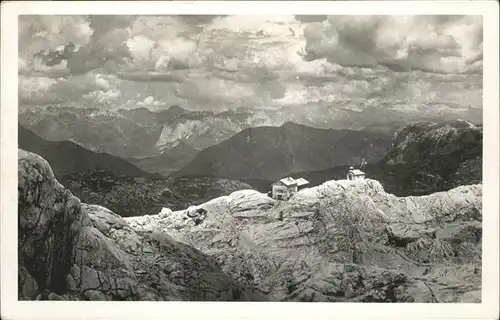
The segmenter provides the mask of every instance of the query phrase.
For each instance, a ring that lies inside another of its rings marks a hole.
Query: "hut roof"
[[[365,175],[365,173],[358,169],[353,169],[355,170],[351,170],[350,172],[355,175]]]
[[[309,182],[308,180],[302,178],[296,179],[295,179],[291,177],[286,177],[275,182],[274,184],[276,184],[280,183],[288,187],[289,186],[295,186],[293,185],[302,186],[310,183]]]
[[[298,186],[301,186],[309,184],[309,180],[308,182],[307,180],[303,178],[300,178],[295,180],[296,181]]]
[[[275,183],[275,184],[280,183],[284,184],[286,186],[292,186],[297,184],[297,183],[293,178],[289,177],[281,179],[276,182]]]

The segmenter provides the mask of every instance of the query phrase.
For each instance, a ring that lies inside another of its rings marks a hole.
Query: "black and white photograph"
[[[485,106],[485,16],[481,14],[340,14],[336,12],[249,14],[207,12],[203,14],[121,13],[115,4],[116,13],[24,14],[17,15],[17,56],[1,64],[15,64],[17,82],[10,78],[12,91],[17,88],[17,105],[2,104],[2,118],[8,107],[15,114],[9,128],[17,127],[12,173],[17,181],[17,198],[12,184],[13,210],[2,215],[12,215],[17,261],[8,262],[18,276],[14,301],[91,302],[156,302],[277,302],[347,304],[352,308],[371,303],[478,305],[485,302],[484,228],[486,214],[498,215],[498,194],[495,212],[485,212],[486,175],[498,192],[498,166],[487,172],[483,158],[491,151],[498,162],[498,146],[487,145],[486,126],[486,108],[498,110],[498,104]]]

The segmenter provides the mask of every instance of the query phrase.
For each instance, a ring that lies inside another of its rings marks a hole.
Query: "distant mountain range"
[[[45,108],[30,108],[19,113],[19,123],[46,140],[61,141],[67,140],[72,141],[90,150],[97,152],[104,152],[125,158],[130,157],[158,154],[155,144],[162,130],[161,119],[165,116],[171,119],[170,110],[156,115],[144,108],[116,111],[96,109],[83,109],[47,107]]]
[[[219,112],[187,110],[179,106],[173,106],[164,110],[152,111],[144,107],[132,109],[116,109],[78,108],[53,106],[43,107],[20,107],[19,120],[22,125],[46,140],[59,141],[72,141],[92,151],[106,153],[128,159],[137,158],[137,161],[130,160],[143,169],[149,171],[168,173],[179,169],[185,164],[175,165],[171,164],[163,169],[154,164],[162,161],[162,155],[169,159],[180,159],[179,162],[189,162],[195,153],[222,142],[245,129],[264,126],[278,127],[288,122],[292,122],[315,128],[326,129],[333,128],[337,130],[361,130],[392,135],[398,128],[414,121],[449,120],[455,118],[457,113],[443,111],[436,105],[436,112],[428,114],[423,112],[413,113],[404,112],[389,105],[385,108],[375,108],[363,103],[354,105],[348,102],[341,104],[309,104],[297,106],[278,107],[259,109],[242,107]],[[481,111],[470,110],[466,114],[473,114],[475,118],[480,119]]]
[[[231,179],[250,179],[273,180],[277,179],[284,175],[301,171],[313,171],[325,169],[344,164],[359,165],[364,157],[369,162],[376,162],[383,158],[391,146],[392,136],[388,134],[363,131],[323,129],[317,129],[289,122],[280,127],[261,127],[245,129],[224,142],[201,151],[192,162],[172,175],[176,177],[186,175],[212,175],[224,177]]]
[[[123,159],[104,153],[96,153],[86,149],[79,145],[70,141],[50,141],[39,138],[36,134],[20,125],[18,125],[18,144],[19,148],[36,153],[40,155],[51,163],[55,175],[58,177],[65,175],[77,173],[95,169],[101,169],[108,170],[118,176],[141,177],[149,177],[151,175]]]

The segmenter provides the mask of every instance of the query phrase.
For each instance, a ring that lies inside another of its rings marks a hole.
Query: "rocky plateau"
[[[101,206],[82,203],[56,180],[48,162],[35,154],[19,149],[18,221],[19,239],[19,298],[25,300],[167,300],[276,301],[385,302],[481,302],[482,188],[480,184],[462,186],[446,191],[424,196],[399,197],[386,193],[380,183],[369,179],[357,182],[334,180],[300,191],[287,202],[278,202],[255,190],[240,190],[184,210],[172,211],[165,207],[156,215],[125,218]]]

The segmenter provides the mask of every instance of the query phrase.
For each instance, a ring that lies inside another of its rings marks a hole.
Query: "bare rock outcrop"
[[[416,197],[399,197],[386,193],[379,182],[370,179],[362,181],[329,181],[317,187],[301,190],[286,202],[276,201],[254,190],[242,190],[189,209],[162,215],[126,218],[132,229],[142,232],[161,229],[179,241],[191,245],[216,259],[225,272],[240,282],[256,288],[269,295],[270,299],[281,301],[355,301],[378,302],[440,302],[481,301],[481,235],[482,185],[462,186],[449,191]],[[201,223],[195,223],[190,212],[203,209],[205,217]]]
[[[215,259],[186,244],[180,243],[158,228],[142,232],[132,229],[124,219],[102,206],[83,204],[56,180],[49,164],[41,156],[19,149],[18,213],[19,269],[19,299],[24,300],[220,300],[230,301],[266,300],[265,296],[257,290],[240,284],[224,273],[217,265]]]
[[[468,185],[482,183],[482,162],[483,130],[482,125],[475,125],[463,120],[457,120],[437,123],[427,122],[412,124],[401,128],[395,133],[392,147],[383,160],[379,163],[380,167],[378,174],[392,190],[399,195],[415,195],[428,194],[438,191],[445,191],[461,185]]]

